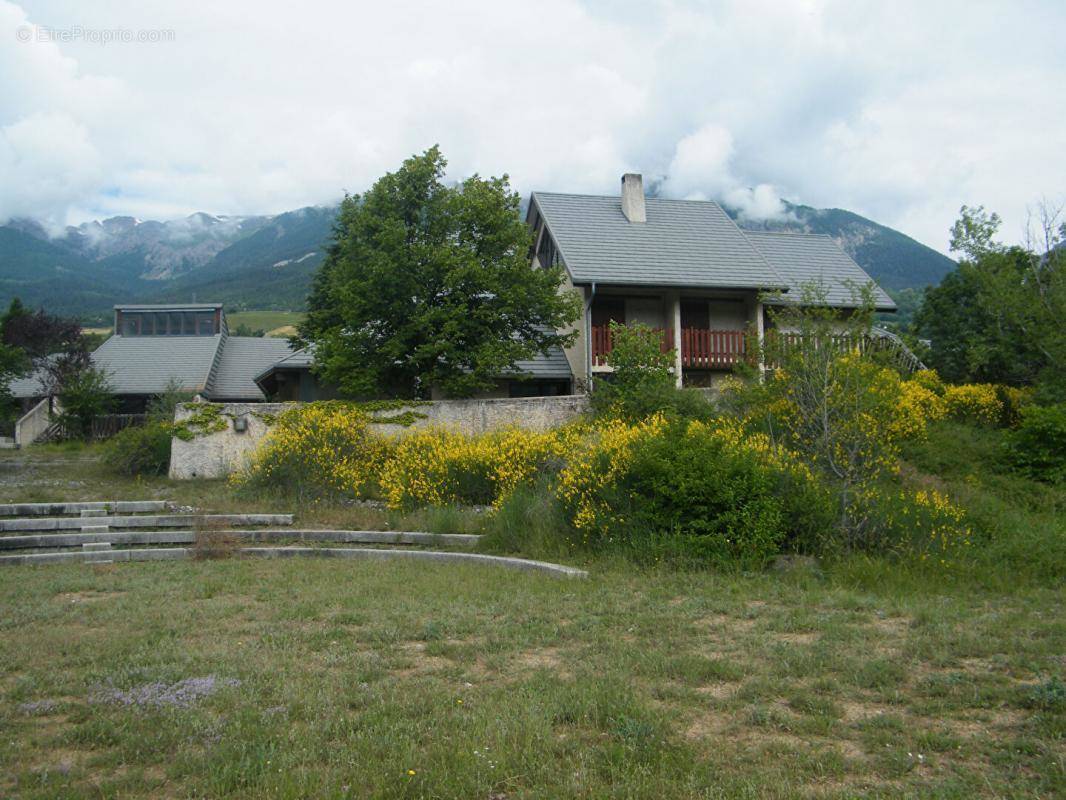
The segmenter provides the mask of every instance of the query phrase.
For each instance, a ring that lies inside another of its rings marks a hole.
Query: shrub
[[[662,332],[641,324],[627,326],[612,322],[610,329],[612,348],[606,359],[613,372],[597,379],[592,397],[593,410],[601,417],[617,417],[630,422],[642,420],[656,413],[685,418],[707,419],[713,416],[713,406],[703,393],[695,389],[678,389],[673,371],[675,350],[663,351]]]
[[[598,424],[582,447],[573,454],[559,475],[556,486],[557,495],[573,526],[586,544],[624,521],[604,498],[604,493],[625,473],[632,459],[634,444],[639,440],[655,436],[665,428],[666,420],[660,413],[633,425],[619,419],[609,419]]]
[[[1030,406],[1021,411],[1021,421],[1016,429],[1008,432],[1002,459],[1014,470],[1033,479],[1054,483],[1066,482],[1066,402],[1050,406]]]
[[[784,514],[780,500],[775,496],[773,475],[750,453],[729,452],[723,440],[704,427],[683,430],[677,424],[659,436],[642,441],[626,474],[605,497],[613,506],[626,510],[629,543],[641,550],[650,538],[651,551],[685,559],[759,566],[777,552],[785,536]]]
[[[865,491],[855,502],[862,504],[867,518],[865,550],[916,557],[923,561],[931,560],[941,566],[950,566],[970,549],[973,534],[964,511],[950,501],[947,496],[935,490],[925,489],[913,491],[891,487],[879,487]]]
[[[530,485],[552,463],[559,465],[581,433],[581,426],[573,425],[544,432],[536,432],[515,428],[473,437],[444,428],[434,428],[412,432],[397,443],[381,474],[381,487],[389,506],[396,509],[432,505],[465,504],[492,504],[498,506],[519,486]]]
[[[999,384],[995,384],[996,395],[1001,404],[1000,426],[1006,428],[1013,428],[1021,422],[1023,410],[1033,402],[1034,391],[1029,387],[1021,388]]]
[[[946,386],[944,393],[944,399],[948,416],[959,421],[992,426],[1000,422],[1003,412],[1003,405],[997,393],[996,387],[991,384],[965,384]]]
[[[191,399],[192,394],[184,391],[172,381],[161,394],[148,403],[147,420],[145,425],[125,428],[110,439],[105,447],[104,460],[109,467],[120,474],[135,475],[162,475],[168,472],[171,453],[171,445],[175,429],[173,423],[176,406]]]
[[[809,471],[762,435],[747,435],[735,420],[668,422],[661,415],[631,426],[615,420],[602,425],[561,473],[556,493],[583,545],[597,547],[622,545],[641,560],[676,558],[752,567],[761,565],[788,541],[811,540],[815,531],[825,525],[831,514]],[[808,511],[793,515],[800,508],[799,497]]]
[[[128,427],[120,431],[106,443],[104,453],[104,462],[113,470],[121,474],[132,475],[165,475],[169,467],[173,429],[171,424],[160,420],[150,420],[143,425]]]
[[[929,388],[929,380],[912,380],[901,382],[897,416],[892,428],[893,435],[903,439],[922,439],[926,437],[928,424],[943,419],[947,413],[947,406],[940,394]]]
[[[946,386],[935,369],[923,369],[917,371],[911,376],[910,381],[924,388],[938,396],[943,396]]]
[[[390,448],[390,441],[370,430],[369,416],[355,406],[337,402],[317,402],[286,410],[279,415],[275,425],[253,456],[246,469],[234,475],[232,481],[237,487],[257,489],[283,488],[301,497],[356,496],[375,491],[379,472]]]

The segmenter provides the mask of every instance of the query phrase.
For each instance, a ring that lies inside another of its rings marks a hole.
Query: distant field
[[[247,311],[226,314],[230,330],[236,329],[239,325],[244,324],[253,329],[263,329],[268,335],[285,336],[295,333],[295,327],[305,316],[304,312],[276,311]]]

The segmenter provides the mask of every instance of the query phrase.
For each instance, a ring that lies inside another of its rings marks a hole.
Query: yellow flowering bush
[[[1003,405],[995,385],[989,384],[948,385],[943,394],[948,416],[960,421],[986,425],[996,425],[1003,415]]]
[[[556,495],[568,511],[572,524],[584,537],[587,543],[589,533],[597,530],[601,533],[612,525],[624,523],[624,519],[614,512],[602,498],[602,491],[612,485],[623,474],[631,461],[634,445],[641,440],[659,435],[668,424],[662,414],[656,414],[641,422],[631,424],[618,419],[608,419],[599,423],[581,448],[572,454],[564,469],[559,474],[556,485]]]
[[[370,429],[369,416],[355,406],[333,402],[304,404],[282,412],[245,469],[235,474],[230,481],[237,487],[262,488],[280,488],[300,496],[357,495],[373,490],[377,475],[389,454],[390,442]]]
[[[891,427],[893,435],[905,439],[922,439],[926,437],[928,424],[942,419],[947,415],[947,405],[941,396],[929,388],[929,382],[913,379],[901,383],[899,401],[896,418]]]
[[[581,425],[571,425],[544,432],[536,432],[515,428],[472,437],[446,428],[431,428],[412,432],[398,441],[390,459],[384,464],[381,475],[381,487],[389,507],[396,508],[463,503],[501,504],[519,485],[532,483],[551,461],[564,459],[581,433]]]
[[[935,370],[931,369],[923,369],[915,372],[910,378],[910,382],[917,384],[939,396],[944,394],[946,387],[943,381]]]
[[[792,453],[775,446],[768,435],[748,432],[736,417],[724,417],[709,421],[668,420],[659,414],[634,424],[615,420],[600,422],[583,442],[560,475],[554,491],[582,546],[622,545],[643,560],[671,558],[760,566],[791,538],[796,545],[813,541],[813,533],[832,523],[832,512],[813,472]]]
[[[871,510],[871,544],[878,549],[893,551],[903,555],[916,555],[923,561],[931,561],[941,566],[950,566],[971,547],[973,535],[965,512],[942,493],[932,489],[909,490],[902,488],[898,490],[871,491],[855,499]]]

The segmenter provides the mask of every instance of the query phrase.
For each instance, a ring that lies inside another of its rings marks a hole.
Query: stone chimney
[[[635,173],[627,173],[622,176],[621,183],[621,204],[622,212],[630,223],[646,223],[645,198],[642,181],[642,175]]]

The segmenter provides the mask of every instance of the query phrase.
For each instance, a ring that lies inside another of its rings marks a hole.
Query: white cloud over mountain
[[[943,250],[958,205],[982,203],[1004,215],[1007,238],[1017,236],[1028,202],[1066,192],[1066,111],[1055,94],[1066,81],[1066,58],[1059,44],[1066,8],[1054,2],[988,6],[970,3],[738,2],[482,2],[358,4],[246,2],[199,4],[0,0],[0,217],[31,216],[59,224],[118,213],[167,219],[201,209],[226,214],[269,213],[335,199],[344,191],[359,191],[410,154],[439,141],[455,176],[508,172],[518,189],[614,192],[622,171],[642,171],[669,195],[723,198],[753,218],[782,215],[781,198],[858,211]],[[173,42],[39,41],[43,28],[67,31],[84,30],[173,31]]]

